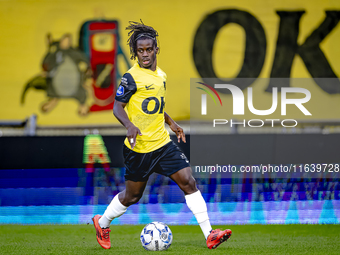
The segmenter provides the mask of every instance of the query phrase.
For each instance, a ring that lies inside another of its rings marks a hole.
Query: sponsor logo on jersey
[[[116,95],[118,96],[122,96],[124,93],[124,87],[120,85],[117,91]]]

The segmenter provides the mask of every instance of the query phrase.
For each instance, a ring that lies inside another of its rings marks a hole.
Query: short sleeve
[[[128,102],[133,94],[136,92],[137,88],[136,84],[131,74],[129,73],[125,73],[121,79],[121,82],[118,88],[116,93],[115,100],[125,103],[129,103]]]

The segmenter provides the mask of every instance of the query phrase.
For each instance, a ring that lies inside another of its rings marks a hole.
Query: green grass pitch
[[[164,254],[340,254],[340,225],[242,225],[228,226],[233,232],[232,238],[222,244],[215,250],[207,250],[204,238],[199,226],[185,226],[170,226],[174,237],[171,247],[166,251],[160,252]],[[146,254],[151,252],[143,249],[139,239],[139,236],[143,226],[139,225],[135,226],[128,225],[116,226],[111,226],[111,238],[112,248],[109,250],[102,249],[96,241],[95,228],[90,224],[87,225],[0,225],[0,254],[114,254]],[[226,228],[226,226],[214,226],[214,228]]]

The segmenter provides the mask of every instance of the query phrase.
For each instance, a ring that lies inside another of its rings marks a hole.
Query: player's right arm
[[[116,100],[114,104],[113,113],[114,115],[118,120],[127,130],[127,137],[132,149],[135,147],[136,141],[136,136],[138,135],[142,135],[141,131],[130,121],[127,114],[124,109],[127,103],[124,103]]]
[[[136,135],[142,135],[141,131],[131,122],[125,110],[124,109],[133,94],[137,91],[137,87],[135,81],[130,73],[125,73],[122,78],[120,85],[117,90],[114,104],[113,113],[118,120],[127,130],[127,137],[132,149],[135,147],[136,141]]]

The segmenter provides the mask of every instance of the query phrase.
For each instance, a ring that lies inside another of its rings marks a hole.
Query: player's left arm
[[[180,127],[165,111],[164,114],[165,121],[169,126],[171,130],[175,133],[178,139],[178,142],[179,144],[181,139],[185,144],[186,142],[186,140],[184,132],[182,127]]]

